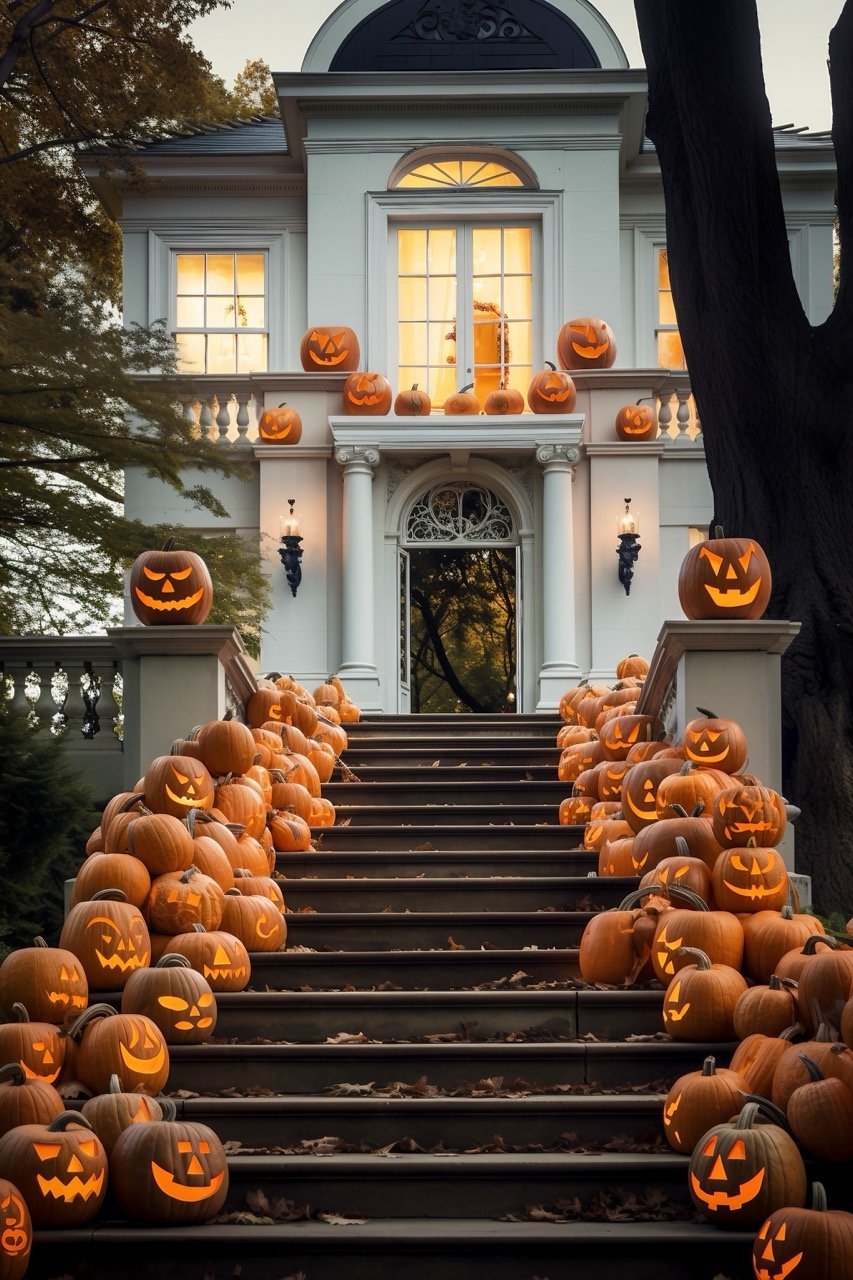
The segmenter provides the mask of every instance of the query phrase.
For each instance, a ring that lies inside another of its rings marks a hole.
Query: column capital
[[[536,460],[545,470],[570,470],[574,480],[574,470],[581,457],[581,451],[577,445],[562,443],[542,444],[537,446],[535,454]]]
[[[334,458],[345,470],[366,469],[372,474],[375,467],[379,464],[381,457],[379,450],[374,447],[366,447],[349,445],[335,447]]]

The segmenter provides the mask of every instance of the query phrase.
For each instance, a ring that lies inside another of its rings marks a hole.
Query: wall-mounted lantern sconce
[[[617,521],[617,531],[619,542],[617,549],[619,579],[625,590],[626,595],[630,594],[634,566],[639,556],[641,545],[638,538],[639,532],[639,520],[637,515],[630,510],[631,498],[625,498],[625,509]]]
[[[290,509],[288,515],[280,517],[281,544],[278,550],[292,594],[295,597],[302,578],[301,561],[303,553],[299,522],[294,513],[295,499],[287,499]]]

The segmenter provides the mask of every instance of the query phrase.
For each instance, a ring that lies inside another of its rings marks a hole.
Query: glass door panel
[[[400,228],[397,232],[398,287],[397,292],[398,322],[398,388],[405,388],[417,384],[428,392],[437,408],[456,387],[455,360],[455,318],[457,307],[457,228],[443,226],[426,228]]]

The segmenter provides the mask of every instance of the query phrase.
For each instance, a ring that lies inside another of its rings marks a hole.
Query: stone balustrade
[[[671,442],[678,446],[701,446],[703,442],[701,424],[689,380],[689,376],[686,372],[682,374],[674,374],[658,392],[655,398],[660,436],[664,443]]]

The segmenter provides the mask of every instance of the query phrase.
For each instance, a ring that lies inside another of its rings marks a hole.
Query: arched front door
[[[400,662],[401,704],[413,713],[444,712],[509,712],[517,710],[520,630],[519,542],[515,519],[505,502],[489,488],[471,481],[443,481],[420,493],[410,505],[404,519],[400,548]]]

